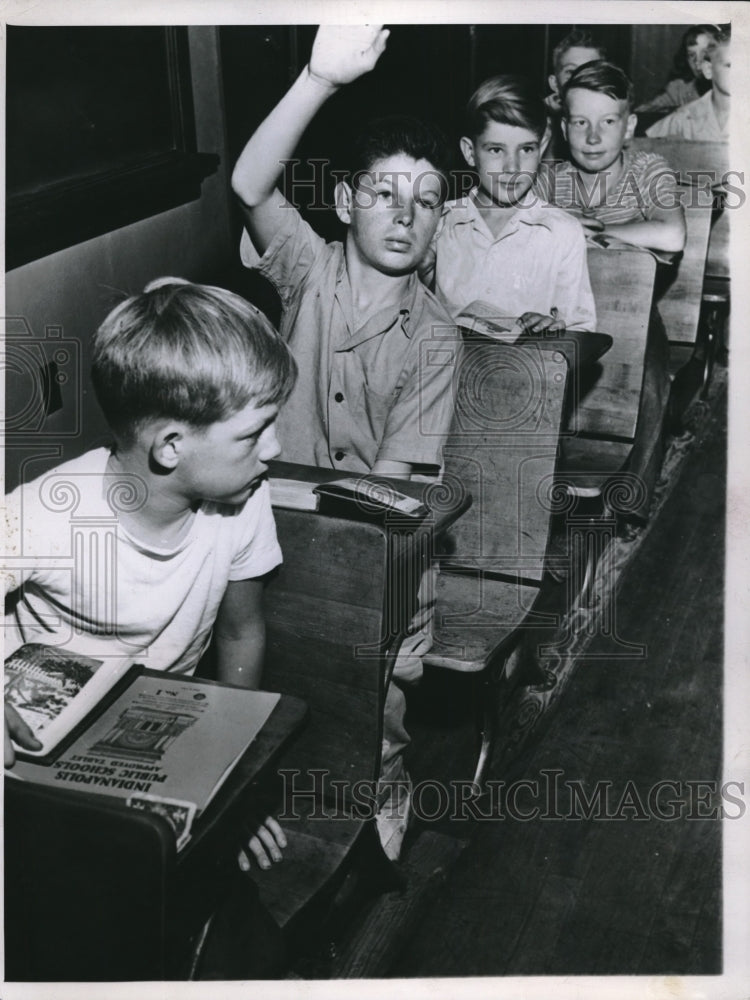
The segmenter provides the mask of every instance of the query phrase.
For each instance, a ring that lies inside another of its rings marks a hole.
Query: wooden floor
[[[440,817],[417,826],[467,841],[442,887],[386,974],[392,976],[718,974],[721,970],[721,823],[703,817],[714,805],[709,786],[689,786],[687,782],[720,782],[722,753],[722,704],[723,528],[725,481],[725,398],[719,391],[679,470],[661,511],[624,571],[617,596],[617,630],[621,639],[645,646],[640,658],[612,658],[623,648],[610,637],[595,635],[568,682],[547,732],[515,776],[539,785],[517,786],[515,819],[501,798],[483,807],[493,818],[463,820]],[[457,678],[427,677],[413,703],[408,723],[413,737],[410,761],[413,780],[468,778],[472,760],[470,714]],[[615,818],[572,816],[570,786],[577,781],[590,799],[597,787],[604,796],[602,812]],[[547,807],[544,789],[556,770],[559,794]],[[440,807],[436,793],[421,796],[422,812]],[[549,815],[525,820],[518,814],[536,806]],[[668,822],[669,804],[672,799],[678,818]],[[656,794],[653,787],[664,781],[675,783]]]

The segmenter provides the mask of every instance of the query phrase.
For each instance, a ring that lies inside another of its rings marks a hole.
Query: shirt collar
[[[515,213],[508,225],[499,238],[517,230],[520,223],[531,225],[541,225],[550,230],[551,228],[547,211],[549,207],[548,203],[540,199],[532,187],[519,202]],[[477,189],[475,187],[469,194],[452,203],[447,210],[451,212],[453,223],[457,225],[464,224],[470,224],[484,232],[488,232],[488,228],[474,201],[473,196]]]
[[[372,314],[362,327],[352,333],[337,349],[344,350],[354,347],[372,338],[386,333],[399,323],[403,334],[410,339],[412,335],[412,316],[418,308],[417,297],[420,291],[420,281],[416,273],[410,274],[401,301],[378,310]],[[336,278],[336,297],[351,331],[353,310],[350,281],[343,253]],[[418,315],[415,315],[415,322],[418,322]]]

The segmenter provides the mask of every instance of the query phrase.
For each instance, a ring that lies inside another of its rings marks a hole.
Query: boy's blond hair
[[[120,303],[105,319],[93,337],[92,379],[98,402],[119,444],[133,444],[140,425],[146,420],[164,417],[180,420],[198,429],[228,418],[251,402],[258,406],[282,403],[289,395],[296,379],[297,367],[289,349],[265,315],[243,298],[222,288],[191,283],[178,278],[161,278],[149,284],[143,292]]]

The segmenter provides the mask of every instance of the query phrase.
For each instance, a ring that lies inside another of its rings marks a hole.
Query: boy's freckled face
[[[626,101],[614,99],[602,93],[574,87],[566,94],[566,113],[562,122],[563,131],[569,146],[571,157],[577,166],[588,172],[599,172],[613,165],[619,158],[625,143],[633,135],[637,121],[636,116],[630,113]]]
[[[445,188],[445,182],[426,159],[415,160],[404,154],[397,154],[375,162],[352,192],[348,211],[339,214],[349,225],[347,251],[353,250],[362,262],[380,272],[397,276],[415,271],[430,243],[440,217]]]
[[[279,455],[280,449],[275,427],[278,406],[271,404],[257,408],[252,402],[226,420],[211,424],[207,429],[188,430],[185,434],[179,468],[182,484],[194,500],[212,500],[227,503],[243,503],[254,491],[267,468],[267,463]]]
[[[467,163],[477,171],[480,188],[497,203],[503,205],[512,205],[524,196],[532,186],[542,153],[540,138],[531,130],[490,120],[482,133],[473,142],[467,138],[462,139],[462,150]]]

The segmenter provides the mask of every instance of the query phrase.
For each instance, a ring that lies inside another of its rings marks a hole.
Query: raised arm
[[[279,213],[284,211],[285,200],[276,186],[284,162],[291,157],[304,131],[322,105],[340,87],[355,80],[373,68],[384,50],[389,32],[380,26],[321,26],[316,35],[309,63],[284,97],[253,134],[237,161],[232,178],[232,188],[240,200],[247,229],[257,252],[263,255],[278,228]]]

